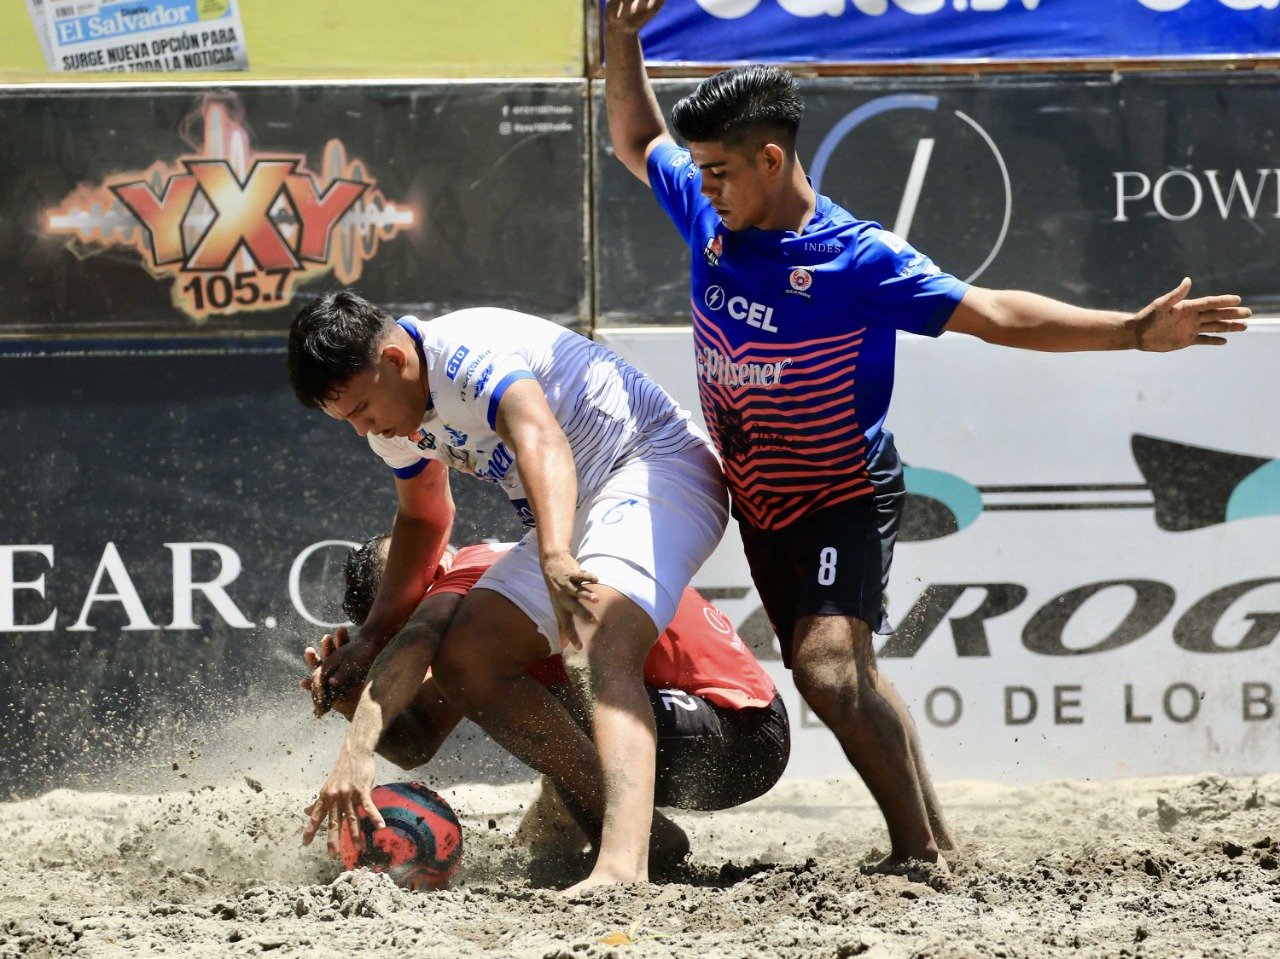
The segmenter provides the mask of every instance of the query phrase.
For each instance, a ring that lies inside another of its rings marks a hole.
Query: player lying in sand
[[[714,811],[735,806],[765,793],[783,773],[789,754],[789,729],[785,709],[773,683],[722,613],[689,587],[684,594],[674,619],[644,660],[644,680],[657,728],[656,806]],[[353,721],[338,761],[369,771],[362,781],[372,781],[373,752],[408,770],[428,763],[463,717],[442,695],[428,669],[435,649],[462,600],[492,563],[510,549],[508,545],[464,547],[451,561],[447,556],[415,614],[373,663],[367,677],[353,674],[337,689],[324,682],[323,661],[349,641],[345,627],[325,636],[319,651],[309,647],[303,655],[313,674],[299,684],[312,694],[318,715],[331,708]],[[538,858],[572,857],[589,842],[556,789],[544,778],[541,793],[517,830],[517,838]],[[363,622],[379,586],[389,539],[385,534],[369,541],[348,558],[343,609],[355,624]],[[650,855],[655,866],[681,860],[688,851],[688,837],[667,817],[655,813]],[[332,775],[311,812],[303,842],[310,842],[335,803],[373,809],[366,792],[351,797],[334,794]],[[573,700],[559,654],[537,662],[527,671],[568,706]],[[336,854],[339,832],[331,815],[328,848]],[[574,715],[585,729],[586,718]]]

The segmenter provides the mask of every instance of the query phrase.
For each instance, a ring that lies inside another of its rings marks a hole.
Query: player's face
[[[702,194],[708,198],[727,229],[737,231],[760,225],[769,219],[770,179],[762,161],[762,151],[743,148],[727,147],[719,141],[690,142],[689,148],[694,161],[702,173]]]
[[[388,439],[407,435],[418,429],[425,413],[426,404],[416,378],[410,379],[402,366],[389,359],[384,352],[378,361],[351,377],[342,392],[324,404],[323,409],[333,418],[346,421],[363,437],[373,433]]]

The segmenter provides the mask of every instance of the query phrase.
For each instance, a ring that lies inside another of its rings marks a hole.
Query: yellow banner
[[[487,0],[484,4],[445,0],[305,0],[240,0],[250,71],[219,75],[231,79],[261,79],[393,77],[555,77],[584,75],[584,0]],[[98,76],[48,73],[27,3],[0,3],[0,80],[35,81],[96,79],[154,81],[159,76],[146,74]],[[212,16],[227,0],[202,0],[201,14]]]

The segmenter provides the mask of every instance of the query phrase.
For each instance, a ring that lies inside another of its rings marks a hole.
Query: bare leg
[[[532,855],[555,855],[567,852],[581,852],[589,843],[588,836],[572,815],[549,780],[544,776],[540,781],[540,789],[538,795],[526,812],[515,834],[515,840],[528,848]]]
[[[910,718],[888,679],[878,673],[868,625],[855,618],[836,616],[806,616],[797,621],[793,647],[793,671],[798,690],[821,720],[831,729],[881,809],[889,831],[891,852],[887,865],[901,864],[914,859],[946,866],[932,832],[921,779],[922,767],[913,756]]]
[[[598,587],[597,624],[575,623],[581,650],[566,649],[562,657],[573,689],[589,720],[600,759],[605,793],[605,812],[598,858],[590,877],[571,889],[571,893],[608,883],[643,881],[648,879],[649,841],[652,823],[656,752],[656,733],[651,705],[643,685],[643,660],[657,639],[657,630],[650,618],[633,601],[608,587]]]
[[[595,749],[561,703],[527,673],[527,666],[547,654],[546,640],[522,611],[504,597],[490,590],[476,589],[469,593],[445,635],[434,664],[434,675],[446,699],[520,760],[551,777],[577,814],[586,816],[587,836],[598,839],[599,824],[603,817],[603,789]]]
[[[922,793],[929,824],[939,851],[950,855],[959,849],[942,811],[941,805],[926,767],[916,727],[905,704],[888,678],[881,677],[880,692],[902,719],[907,733],[911,757]]]
[[[600,586],[599,625],[579,632],[585,648],[566,668],[596,707],[588,712],[598,745],[590,740],[558,700],[525,672],[529,664],[547,654],[546,641],[527,617],[505,597],[484,588],[470,592],[446,634],[435,663],[435,676],[446,698],[517,758],[550,777],[600,853],[588,884],[646,879],[651,819],[656,843],[668,846],[680,829],[652,809],[655,741],[651,706],[643,689],[641,664],[655,637],[653,624],[626,597]],[[623,771],[606,783],[601,764],[601,756]],[[647,624],[647,635],[638,633],[630,609]],[[646,797],[641,805],[633,799],[637,791]],[[636,687],[634,697],[626,687],[632,679]],[[624,801],[613,801],[620,791]]]
[[[380,737],[376,751],[379,755],[405,770],[411,770],[427,764],[433,759],[450,734],[463,718],[440,694],[433,679],[428,678],[412,703],[396,717]]]
[[[687,834],[666,815],[655,809],[649,844],[649,858],[651,869],[664,869],[676,865],[689,855],[690,845]],[[550,781],[544,776],[540,792],[534,804],[526,814],[516,837],[527,827],[528,836],[532,839],[540,834],[538,818],[545,818],[554,832],[567,820],[575,822],[575,827],[584,838],[577,844],[579,848],[588,841],[576,823],[573,813]],[[566,707],[580,728],[587,732],[591,725],[580,697],[567,684],[547,687]]]

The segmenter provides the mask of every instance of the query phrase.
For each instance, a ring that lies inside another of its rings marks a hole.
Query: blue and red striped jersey
[[[700,401],[710,436],[719,450],[737,515],[759,529],[783,528],[808,514],[870,492],[866,461],[879,441],[892,391],[897,330],[937,337],[969,287],[878,224],[860,220],[819,194],[816,213],[803,231],[727,230],[701,190],[702,176],[687,150],[666,142],[650,152],[647,174],[656,197],[680,230],[691,250],[692,314]]]

